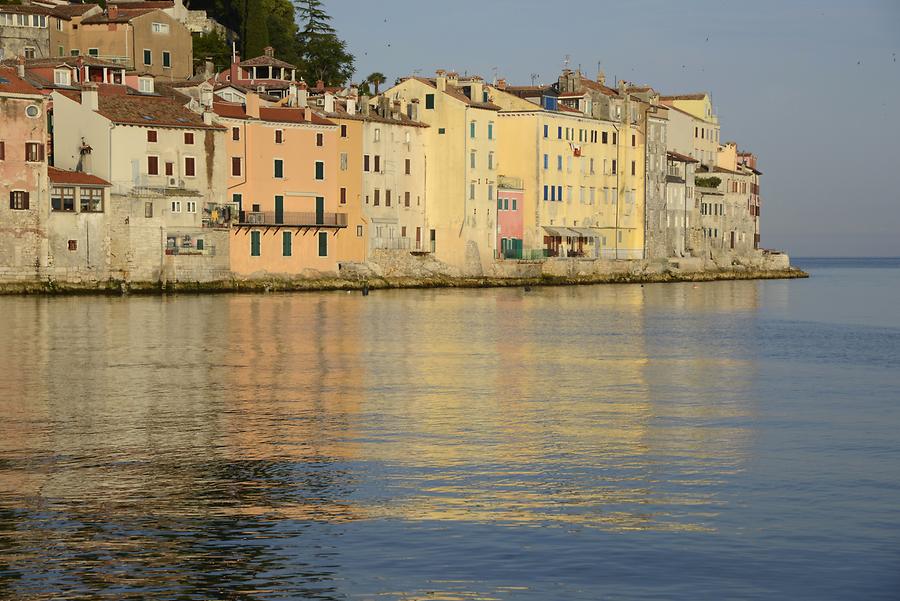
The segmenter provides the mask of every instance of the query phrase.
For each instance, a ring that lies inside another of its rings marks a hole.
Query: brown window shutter
[[[39,151],[39,161],[43,162],[45,159],[45,145],[42,143],[38,145]]]
[[[195,176],[195,159],[191,157],[185,157],[185,172],[186,176],[191,176],[191,177]]]
[[[5,143],[4,141],[0,141],[0,160],[5,160]]]
[[[30,193],[26,191],[25,193],[24,191],[24,203],[23,205],[25,210],[28,210],[30,207],[29,200],[30,202]]]

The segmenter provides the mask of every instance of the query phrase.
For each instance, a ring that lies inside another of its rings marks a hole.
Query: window
[[[315,166],[315,180],[325,180],[324,171],[324,162],[320,161],[316,161]]]
[[[556,187],[554,186],[550,186],[550,201],[556,201]]]
[[[318,256],[323,257],[327,257],[328,253],[328,232],[320,232],[318,235]]]
[[[563,169],[563,159],[562,155],[558,155],[557,166],[558,171],[562,171]]]
[[[155,130],[148,130],[147,133],[147,141],[150,143],[156,143],[158,140],[158,132]]]
[[[407,158],[405,161],[405,172],[406,176],[411,174],[411,159]]]
[[[25,147],[25,162],[42,162],[44,159],[44,152],[45,152],[43,144],[39,142],[26,142]]]
[[[410,201],[411,195],[409,191],[406,191],[404,197],[404,206],[406,207],[410,207]]]
[[[143,52],[143,61],[144,65],[149,66],[153,65],[152,64],[152,51],[149,49],[144,49]]]
[[[494,124],[493,122],[489,122],[488,125],[488,139],[490,140],[494,140],[493,136]]]
[[[435,107],[435,94],[426,94],[425,99],[425,108],[428,110],[433,110]]]
[[[512,199],[511,210],[516,211],[517,209],[517,200],[514,198]]]
[[[154,22],[152,25],[152,32],[156,34],[169,34],[169,26],[167,23],[163,23]]]
[[[446,133],[446,129],[444,128],[439,128],[438,130],[438,134],[440,135],[444,135]]]
[[[292,240],[293,236],[292,232],[286,231],[282,233],[282,253],[284,257],[288,257],[292,256]]]
[[[381,159],[380,155],[375,155],[374,158],[374,171],[377,173],[381,173]]]
[[[233,141],[239,141],[240,139],[240,128],[238,127],[233,127],[232,130],[232,137]]]
[[[159,175],[159,157],[151,155],[147,157],[147,175]]]
[[[493,200],[494,196],[494,188],[492,184],[488,184],[488,200]]]
[[[634,134],[632,134],[631,145],[632,147],[636,147],[636,135]]]
[[[29,192],[15,190],[10,192],[10,209],[15,210],[29,210]]]
[[[391,204],[391,189],[390,191],[389,189],[385,191],[385,206],[390,208]]]
[[[24,57],[27,59],[32,59],[36,58],[36,49],[33,47],[25,47],[24,50]]]
[[[154,93],[154,82],[153,78],[147,77],[139,78],[139,91],[143,93]]]
[[[341,153],[340,156],[340,170],[345,172],[348,168],[348,154],[346,153]]]
[[[74,57],[76,57],[80,55],[80,51],[77,49],[73,49],[70,51],[70,55]],[[73,25],[73,29],[75,28]]]
[[[152,201],[148,201],[146,202],[145,203],[145,218],[152,218],[153,216],[153,203]]]
[[[283,159],[274,159],[274,178],[279,179],[284,178]],[[317,168],[317,179],[323,179],[320,177],[318,177],[318,166]]]
[[[469,199],[474,200],[476,195],[476,186],[475,182],[470,182],[470,184]]]
[[[632,176],[636,175],[636,161],[632,161],[631,164],[631,174]]]
[[[549,168],[549,155],[544,153],[543,158],[543,166],[544,170],[550,169]]]
[[[589,173],[593,175],[595,172],[594,158],[590,158],[589,165]]]
[[[340,187],[340,204],[346,204],[347,200],[347,189],[342,187],[341,189]]]
[[[166,161],[164,165],[164,172],[166,176],[173,176],[174,174],[174,163],[170,161]]]
[[[80,189],[80,212],[85,213],[98,213],[103,212],[103,190],[100,188],[83,188]]]
[[[231,162],[231,168],[232,176],[236,177],[240,177],[242,174],[242,159],[239,157],[232,157]]]
[[[543,136],[546,140],[549,136],[549,125],[545,124],[543,127]]]
[[[324,146],[324,134],[322,133],[317,133],[316,136],[316,147],[320,147]]]
[[[368,155],[364,155],[363,166],[363,171],[365,172],[369,172],[370,170],[370,156]]]
[[[278,129],[274,131],[274,143],[277,144],[283,144],[283,130]]]
[[[557,186],[557,200],[561,202],[563,199],[563,190],[562,186]]]
[[[558,127],[558,139],[563,139],[563,129],[560,125],[560,127]]]
[[[612,137],[612,143],[613,145],[617,145],[618,144],[617,137],[617,132],[613,132]]]
[[[379,142],[381,138],[381,133],[380,128],[375,128],[374,131],[374,142]]]
[[[476,168],[476,152],[471,150],[470,155],[470,166],[471,170]]]
[[[566,201],[571,204],[573,197],[573,187],[571,186],[566,186]]]
[[[341,125],[341,132],[340,134],[341,138],[347,138],[348,136],[347,129],[347,125]]]
[[[99,49],[97,48],[89,48],[88,51],[88,55],[94,57],[98,57],[99,55]]]
[[[54,71],[54,84],[57,85],[67,86],[71,85],[71,74],[69,70],[65,69],[58,69]]]
[[[488,167],[489,171],[494,169],[494,153],[489,151],[488,156]]]
[[[260,239],[261,235],[259,231],[251,231],[251,246],[250,253],[252,257],[258,257],[261,255],[260,250]]]
[[[51,191],[51,207],[52,211],[75,212],[75,187],[53,187]]]
[[[173,213],[180,213],[181,211],[181,201],[176,200],[172,200],[170,204],[170,211]]]
[[[187,177],[196,177],[195,162],[195,157],[186,156],[184,159],[184,175]]]
[[[543,200],[545,201],[549,200],[549,186],[545,185],[544,184],[543,191]]]
[[[5,143],[4,141],[0,141],[0,160],[5,160]]]
[[[612,174],[616,174],[617,172],[617,160],[613,159],[615,160],[612,160],[612,168],[611,172]]]
[[[607,144],[608,142],[608,132],[603,131],[601,136],[602,144]]]
[[[162,51],[162,64],[163,68],[171,68],[171,53],[168,51]]]
[[[357,225],[357,235],[358,237],[362,237],[363,235],[363,226],[361,225]]]
[[[374,189],[374,200],[373,205],[376,206],[380,206],[380,189],[375,188],[377,189]]]
[[[193,145],[194,143],[194,133],[190,132],[185,132],[184,135],[184,144],[189,145]]]
[[[476,123],[477,122],[474,121],[470,122],[470,138],[474,139],[476,136]]]

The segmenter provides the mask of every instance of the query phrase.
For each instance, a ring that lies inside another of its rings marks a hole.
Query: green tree
[[[295,13],[293,4],[288,0],[263,0],[263,4],[267,17],[267,24],[270,44],[274,49],[277,58],[292,64],[297,65],[300,61],[297,43],[298,26],[295,20]]]
[[[263,8],[263,0],[245,0],[244,7],[242,39],[243,55],[246,59],[262,55],[265,47],[269,45],[269,35],[267,23],[267,16]]]
[[[374,87],[374,94],[377,95],[379,94],[379,89],[380,85],[385,83],[386,77],[381,72],[376,72],[369,75],[366,79],[366,83],[371,83]]]
[[[354,74],[354,56],[347,50],[346,43],[338,37],[331,23],[331,18],[325,11],[320,0],[298,0],[296,5],[298,17],[302,28],[297,36],[297,42],[301,73],[307,81],[314,82],[321,79],[328,85],[343,85]]]
[[[207,58],[211,58],[218,72],[226,69],[230,65],[231,59],[231,50],[224,37],[217,32],[212,32],[204,35],[196,35],[192,37],[193,45],[193,53],[195,64],[195,73],[199,68],[201,71]]]

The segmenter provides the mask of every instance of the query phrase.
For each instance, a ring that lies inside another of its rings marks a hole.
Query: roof
[[[55,16],[65,20],[71,20],[71,18],[83,15],[94,8],[100,7],[98,4],[67,4],[63,5],[58,5],[51,9],[52,14]]]
[[[48,166],[48,173],[51,184],[68,184],[98,186],[110,186],[110,183],[96,176],[82,172],[63,170],[52,166]]]
[[[87,55],[85,56],[66,56],[45,58],[27,59],[25,63],[26,68],[54,67],[64,65],[72,67],[76,67],[80,64],[91,66],[120,69],[124,69],[123,65],[114,63]],[[3,60],[3,64],[10,66],[15,65],[17,58]]]
[[[35,14],[52,16],[54,12],[50,9],[36,5],[0,4],[0,12],[13,13]]]
[[[272,57],[263,55],[243,61],[238,64],[242,67],[265,66],[273,66],[293,69],[297,69],[297,67],[291,64]]]
[[[672,95],[660,96],[660,100],[702,100],[708,97],[708,93],[690,93],[692,94]]]
[[[606,86],[596,81],[586,78],[582,76],[580,80],[582,85],[587,88],[593,90],[598,91],[607,96],[616,97],[619,95],[617,90]]]
[[[337,119],[380,123],[414,127],[429,128],[427,124],[411,119],[405,114],[401,113],[397,119],[383,117],[379,115],[371,110],[368,115],[362,113],[358,111],[352,115],[346,111],[346,102],[335,99],[335,111],[330,113],[324,113],[327,117]]]
[[[82,25],[117,23],[126,23],[135,18],[148,14],[157,10],[156,8],[144,8],[140,9],[119,9],[114,18],[107,13],[101,13],[89,16],[82,20]]]
[[[116,5],[120,7],[125,7],[138,5],[144,8],[154,8],[165,9],[174,7],[174,0],[111,0],[106,3],[109,5]]]
[[[98,113],[115,123],[151,127],[156,126],[198,129],[222,129],[218,126],[206,124],[201,116],[187,109],[181,104],[171,99],[154,96],[130,95],[111,95],[100,93],[99,98],[99,108]]]
[[[336,126],[336,124],[311,109],[311,118],[308,122],[305,117],[305,109],[289,107],[259,107],[259,121],[294,123],[305,123],[316,125]],[[213,112],[222,117],[237,119],[251,119],[246,113],[244,105],[234,103],[214,102]]]
[[[483,108],[481,109],[500,111],[501,107],[492,103],[479,102],[473,101],[468,97],[457,87],[447,83],[444,93],[457,100],[475,108]],[[419,77],[411,77],[409,78],[421,82],[433,88],[437,89],[436,80]]]
[[[41,93],[37,88],[18,76],[15,69],[4,67],[0,67],[0,94],[21,94],[40,95]]]
[[[523,94],[528,94],[541,95],[545,92],[552,91],[552,85],[533,86],[508,86],[500,91],[502,91],[519,96]]]
[[[667,151],[667,156],[671,159],[681,162],[690,163],[699,163],[699,161],[689,156],[673,151]]]

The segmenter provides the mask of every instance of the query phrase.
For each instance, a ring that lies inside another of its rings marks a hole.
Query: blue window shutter
[[[543,200],[546,201],[548,200],[549,195],[548,186],[546,185],[544,185],[543,192]]]
[[[558,127],[558,139],[562,139],[563,137],[563,129],[562,127]]]
[[[561,202],[563,199],[563,195],[562,186],[558,186],[558,189],[557,200]]]
[[[551,186],[550,189],[551,194],[550,195],[550,199],[551,201],[555,201],[556,200],[555,195],[555,186]]]

